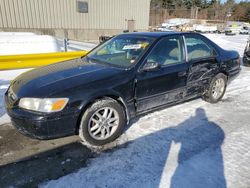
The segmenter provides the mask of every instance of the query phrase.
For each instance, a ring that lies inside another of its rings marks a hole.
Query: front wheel
[[[124,126],[126,122],[125,114],[123,108],[118,102],[113,99],[109,98],[104,98],[106,99],[102,99],[98,100],[91,105],[85,112],[82,117],[80,126],[79,135],[83,141],[90,143],[92,145],[98,145],[96,146],[104,145],[116,139],[122,133]]]
[[[221,100],[225,93],[227,84],[227,76],[222,73],[220,73],[216,75],[212,80],[207,91],[203,96],[203,99],[208,102],[212,103],[216,103]]]

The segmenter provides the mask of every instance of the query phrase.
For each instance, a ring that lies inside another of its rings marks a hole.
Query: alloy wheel
[[[109,107],[106,107],[99,109],[93,114],[89,120],[88,125],[88,129],[89,135],[93,138],[97,140],[104,140],[110,137],[114,134],[118,127],[119,123],[119,117],[118,112],[113,108]]]
[[[212,94],[213,98],[217,100],[218,99],[222,96],[225,89],[225,83],[224,79],[221,78],[217,79],[214,83],[214,84],[212,88]]]

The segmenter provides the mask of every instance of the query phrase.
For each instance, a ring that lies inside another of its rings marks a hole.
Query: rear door
[[[144,66],[148,63],[156,62],[160,64],[160,68],[158,70],[146,71],[139,71],[137,74],[136,96],[137,104],[137,112],[145,111],[153,108],[180,100],[183,98],[183,93],[185,92],[185,88],[187,80],[187,75],[188,67],[185,61],[185,52],[183,46],[183,41],[181,36],[172,36],[161,39],[154,47],[144,61]]]
[[[193,34],[186,34],[185,36],[185,40],[187,55],[188,66],[189,68],[187,82],[187,91],[186,96],[187,98],[191,98],[196,96],[200,96],[204,91],[204,90],[210,82],[211,78],[215,75],[218,70],[217,52],[215,50],[209,43],[206,39],[201,36]]]

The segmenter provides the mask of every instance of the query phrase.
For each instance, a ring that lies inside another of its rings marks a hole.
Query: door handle
[[[187,75],[187,71],[180,71],[182,72],[178,72],[178,77],[182,77]]]

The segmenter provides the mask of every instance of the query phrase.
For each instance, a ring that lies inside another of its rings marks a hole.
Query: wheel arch
[[[130,118],[130,114],[128,110],[128,107],[124,99],[120,95],[112,93],[106,93],[108,94],[99,95],[95,95],[88,100],[87,101],[87,102],[82,104],[80,108],[81,110],[81,111],[77,119],[77,122],[75,132],[77,134],[79,134],[79,130],[82,117],[86,110],[96,101],[101,99],[110,98],[114,100],[120,104],[124,110],[125,115],[126,119],[126,120],[129,124]]]
[[[229,73],[225,70],[220,70],[218,73],[218,74],[221,73],[225,75],[228,82],[229,77]]]

